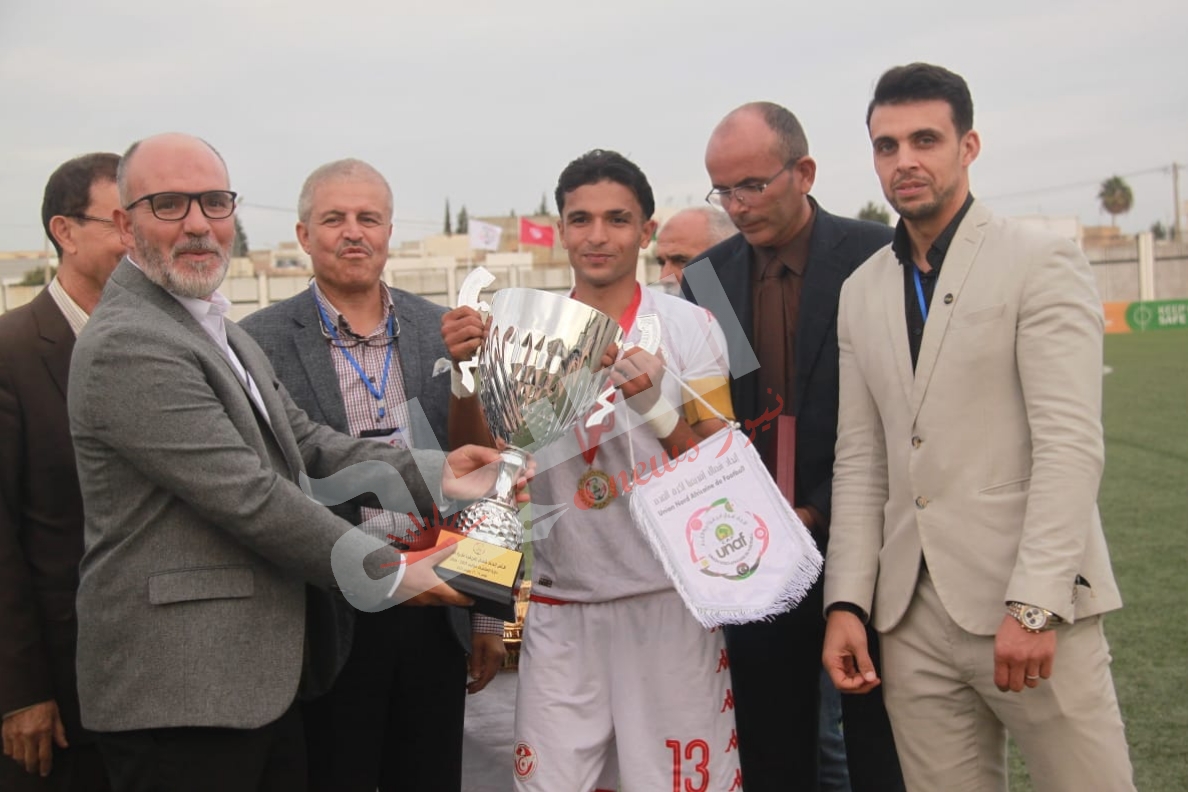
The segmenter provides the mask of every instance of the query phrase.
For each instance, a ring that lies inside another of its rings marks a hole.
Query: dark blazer
[[[76,338],[47,288],[26,305],[0,316],[0,637],[0,714],[51,699],[56,700],[71,746],[87,738],[79,720],[75,670],[76,622],[74,599],[78,584],[78,565],[83,552],[83,511],[69,429],[66,396],[70,359]]]
[[[791,788],[815,789],[818,782],[818,704],[821,654],[824,632],[822,609],[823,582],[819,579],[799,606],[769,621],[727,626],[725,636],[731,664],[741,762],[749,792],[774,792]],[[791,406],[796,418],[795,506],[813,506],[829,521],[832,509],[832,481],[839,394],[838,303],[843,282],[894,235],[888,226],[837,217],[816,206],[796,336],[796,376]],[[902,790],[893,741],[879,692],[863,696],[843,696],[846,740],[852,787],[856,792]],[[728,306],[714,305],[716,312],[733,311],[744,332],[727,334],[732,366],[753,356],[752,249],[740,233],[697,257],[707,258],[723,290]],[[759,397],[757,370],[731,380],[735,416],[741,421],[758,417],[772,405]],[[821,551],[827,551],[828,529],[814,532]],[[684,283],[696,289],[701,277],[687,269]],[[715,302],[713,295],[701,294],[703,302]]]
[[[802,291],[795,349],[796,375],[792,412],[797,416],[795,506],[811,505],[829,519],[831,512],[832,472],[837,421],[838,376],[837,307],[842,284],[859,265],[891,240],[894,231],[885,225],[833,216],[818,205],[810,242],[809,262]],[[741,233],[725,240],[696,258],[708,258],[745,333],[745,342],[754,348],[752,290],[753,250]],[[759,398],[757,370],[731,381],[731,393],[736,417],[742,421],[761,415],[770,405]],[[731,361],[741,357],[741,339],[727,337]]]
[[[311,419],[343,433],[348,433],[347,417],[329,347],[322,333],[317,309],[310,291],[306,290],[298,295],[251,314],[239,323],[258,343],[270,360],[279,380],[285,384],[296,404],[307,412]],[[413,422],[412,439],[414,447],[448,449],[447,424],[451,382],[448,373],[433,377],[434,362],[448,354],[441,336],[441,318],[447,309],[403,290],[391,288],[392,299],[402,328],[396,348],[402,370],[406,399],[421,405],[429,427]],[[469,652],[471,640],[470,616],[465,609],[448,608],[451,626],[464,650]],[[337,514],[353,524],[361,522],[359,507],[345,504],[334,508]],[[430,428],[434,437],[423,437]]]

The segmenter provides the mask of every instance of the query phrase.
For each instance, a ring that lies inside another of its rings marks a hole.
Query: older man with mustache
[[[433,375],[435,361],[447,354],[439,329],[446,309],[407,291],[386,286],[382,280],[392,231],[393,201],[390,185],[375,168],[355,158],[323,164],[308,176],[298,199],[297,239],[311,258],[315,278],[303,293],[246,317],[242,325],[261,345],[296,403],[314,420],[351,435],[417,448],[446,447],[450,377]],[[478,616],[457,608],[396,607],[377,613],[355,614],[352,647],[343,670],[327,694],[303,705],[311,790],[334,792],[444,792],[461,789],[463,728],[466,692],[477,693],[495,676],[504,656],[502,621]],[[381,537],[390,537],[415,550],[432,547],[437,535],[405,517],[347,505],[336,513]],[[401,722],[400,713],[415,711],[425,728],[414,732]]]
[[[223,160],[207,142],[172,133],[147,139],[130,147],[119,167],[116,225],[131,254],[118,267],[74,351],[68,402],[85,512],[85,552],[80,566],[78,676],[83,725],[95,730],[115,790],[303,790],[306,784],[304,739],[295,700],[338,669],[336,634],[314,618],[327,613],[336,583],[354,603],[376,610],[412,598],[465,606],[469,601],[439,580],[431,568],[442,554],[399,554],[310,499],[298,484],[335,475],[351,466],[337,499],[372,492],[387,509],[428,514],[447,497],[476,497],[494,476],[463,476],[499,458],[494,450],[469,447],[450,453],[411,450],[349,437],[312,422],[293,402],[257,344],[225,316],[230,303],[216,291],[228,268],[236,200]]]

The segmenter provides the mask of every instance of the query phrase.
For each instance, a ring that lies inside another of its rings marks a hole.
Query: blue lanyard
[[[928,315],[928,309],[924,295],[919,268],[913,264],[913,273],[916,293],[923,322],[927,323]]]
[[[362,382],[377,402],[377,418],[382,421],[386,414],[386,406],[384,402],[384,396],[389,378],[393,343],[388,343],[381,383],[377,388],[372,379],[367,376],[359,362],[346,346],[338,347],[358,374]],[[327,315],[314,288],[311,283],[311,290],[322,322],[329,335],[336,341],[340,338],[338,331]],[[387,325],[389,338],[394,335],[394,328],[392,314],[389,310]]]

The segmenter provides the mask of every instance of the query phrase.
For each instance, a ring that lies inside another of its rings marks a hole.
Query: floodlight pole
[[[1179,167],[1178,163],[1173,162],[1171,167],[1172,172],[1174,207],[1174,212],[1173,216],[1174,220],[1174,239],[1178,242],[1183,239],[1182,232],[1182,223],[1181,219],[1183,212],[1183,208],[1180,201],[1179,180]]]

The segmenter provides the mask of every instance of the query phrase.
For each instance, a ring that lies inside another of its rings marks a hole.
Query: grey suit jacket
[[[290,398],[257,345],[233,323],[226,325],[229,343],[259,389],[268,416],[261,416],[223,352],[180,303],[126,260],[115,271],[73,354],[68,404],[85,512],[85,545],[78,597],[78,681],[83,724],[100,731],[186,726],[258,727],[277,719],[294,701],[302,671],[305,637],[305,582],[327,588],[336,581],[330,563],[334,545],[361,559],[377,544],[311,499],[295,483],[301,475],[323,478],[355,463],[375,458],[396,470],[382,496],[390,505],[403,493],[406,505],[423,513],[431,511],[445,457],[441,453],[397,451],[377,443],[355,440],[309,420]]]
[[[240,322],[240,326],[254,338],[268,357],[280,381],[284,383],[294,401],[311,419],[344,433],[348,432],[347,418],[338,379],[329,347],[320,328],[320,320],[313,295],[308,291],[253,313]],[[447,309],[403,290],[392,288],[390,292],[401,329],[396,347],[406,397],[414,414],[422,413],[425,421],[413,420],[411,444],[417,448],[448,448],[447,427],[450,386],[449,374],[433,376],[434,362],[449,355],[441,336],[441,318]],[[465,651],[469,651],[471,632],[469,612],[459,608],[448,608],[452,629]],[[358,507],[347,503],[335,512],[354,525],[361,521]]]
[[[1004,601],[1015,600],[1049,609],[1070,621],[1121,607],[1096,502],[1105,453],[1101,421],[1102,309],[1088,262],[1072,242],[996,217],[975,201],[958,229],[939,275],[914,375],[908,346],[902,268],[889,246],[874,255],[843,286],[838,325],[840,352],[840,406],[832,535],[826,566],[825,603],[849,601],[871,612],[875,628],[885,633],[897,625],[911,602],[923,556],[942,603],[952,618],[971,634],[994,635],[1004,615]]]

